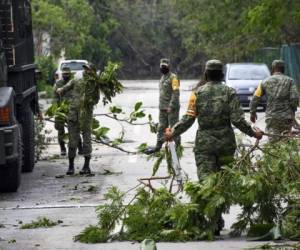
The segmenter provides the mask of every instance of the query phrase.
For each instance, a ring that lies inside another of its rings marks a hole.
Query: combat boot
[[[66,171],[66,175],[74,175],[75,170],[74,169],[74,159],[76,158],[70,157],[69,158],[69,167],[67,173]]]
[[[82,140],[80,136],[78,143],[78,155],[83,155],[83,151]]]
[[[67,154],[65,145],[64,141],[63,141],[59,143],[60,145],[61,152],[61,156],[66,156],[66,152]]]
[[[151,146],[145,149],[144,152],[146,155],[150,155],[152,154],[160,151],[162,147],[162,143],[158,142],[155,147],[151,147]]]
[[[81,175],[87,175],[91,174],[90,166],[88,165],[90,165],[90,161],[91,157],[89,156],[85,156],[85,160],[82,170],[80,172]]]

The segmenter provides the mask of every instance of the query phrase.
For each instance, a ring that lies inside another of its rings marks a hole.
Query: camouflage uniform
[[[234,132],[231,123],[243,132],[250,136],[254,136],[254,132],[249,124],[245,120],[243,111],[240,107],[240,103],[235,90],[219,82],[215,82],[211,81],[199,87],[196,91],[192,93],[190,98],[187,112],[179,122],[172,128],[173,136],[177,136],[183,133],[191,127],[197,117],[198,123],[198,129],[195,141],[194,151],[197,168],[197,172],[199,180],[203,179],[204,177],[212,172],[220,170],[221,166],[230,163],[233,159],[236,148],[236,144]],[[220,61],[212,60],[207,62],[207,69],[218,70],[222,69],[222,65]]]
[[[76,150],[79,138],[80,138],[80,133],[82,133],[83,145],[83,152],[82,152],[85,157],[90,157],[92,152],[91,139],[91,127],[93,116],[93,106],[89,109],[85,109],[85,113],[81,112],[80,105],[81,107],[82,88],[84,79],[78,80],[73,79],[61,88],[64,94],[69,93],[70,98],[69,101],[68,126],[69,136],[69,158],[74,158],[76,155]]]
[[[261,97],[265,95],[267,96],[266,121],[266,129],[267,133],[280,135],[284,132],[289,132],[294,124],[295,114],[299,101],[299,97],[296,85],[293,79],[279,72],[275,72],[274,74],[261,82],[255,92],[252,101],[250,105],[250,111],[251,115],[256,115],[256,110],[261,101]],[[275,60],[271,66],[278,66],[284,67],[284,62],[280,60]],[[269,138],[270,142],[276,142],[281,138],[274,136]]]
[[[61,96],[56,93],[57,89],[62,87],[67,84],[67,82],[63,80],[60,80],[56,82],[53,88],[54,94],[54,103],[60,104],[62,102],[68,100],[69,96],[69,93],[64,94],[66,95],[61,95]],[[55,128],[58,132],[58,140],[59,144],[63,144],[64,143],[65,129],[64,122],[60,120],[56,119],[55,120]]]
[[[170,72],[167,74],[162,76],[159,83],[159,124],[157,138],[157,145],[161,147],[164,142],[164,132],[166,128],[171,127],[177,123],[179,119],[180,103],[180,90],[179,92],[180,83],[176,75],[176,74]],[[169,65],[169,59],[162,59],[161,64],[165,64]],[[174,139],[178,146],[180,143],[180,136]],[[171,111],[169,114],[167,111],[170,107]]]

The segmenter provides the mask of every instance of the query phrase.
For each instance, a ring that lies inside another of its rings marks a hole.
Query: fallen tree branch
[[[142,125],[140,126],[144,125],[148,125],[150,124],[149,122],[139,123],[134,123],[129,121],[129,119],[121,119],[116,116],[112,116],[111,114],[94,114],[94,117],[100,116],[104,116],[114,120],[127,123],[131,125]]]
[[[102,140],[99,140],[92,138],[92,141],[98,143],[102,144],[109,147],[113,148],[125,153],[130,154],[136,154],[139,152],[136,152],[130,151],[116,145],[115,145],[111,142],[106,142]],[[43,120],[48,121],[54,123],[56,122],[54,121],[53,120],[49,118],[46,118]],[[66,125],[65,127],[67,127]]]

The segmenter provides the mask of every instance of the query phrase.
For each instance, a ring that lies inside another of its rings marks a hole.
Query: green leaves
[[[138,146],[138,151],[139,153],[143,153],[148,146],[147,143],[143,143]]]
[[[93,226],[91,225],[84,229],[84,231],[74,237],[74,241],[78,241],[84,243],[93,243],[91,244],[102,243],[107,242],[107,241],[109,238],[109,232],[98,227],[99,226]]]
[[[63,223],[64,222],[60,220],[56,221],[53,221],[45,217],[40,217],[42,218],[39,218],[35,221],[31,221],[33,222],[26,224],[24,224],[19,228],[24,229],[29,229],[42,228],[46,228],[53,227],[59,224]]]
[[[98,128],[93,130],[93,132],[92,132],[95,137],[98,140],[105,139],[109,138],[107,137],[107,133],[108,133],[110,129],[106,127],[98,127]]]
[[[141,102],[137,102],[135,105],[134,110],[137,111],[142,107],[143,103]]]
[[[142,102],[137,102],[134,107],[134,111],[130,113],[130,115],[129,122],[131,123],[135,121],[139,118],[142,118],[146,116],[146,115],[142,109],[141,108],[143,104]]]
[[[110,109],[110,112],[114,114],[118,114],[122,113],[122,108],[118,106],[110,106],[109,111]]]
[[[145,238],[151,238],[157,241],[213,240],[215,231],[218,226],[218,220],[221,213],[227,212],[232,205],[239,205],[243,211],[238,215],[238,220],[233,226],[233,234],[238,235],[248,230],[251,224],[249,236],[262,236],[272,227],[282,221],[282,228],[284,236],[296,240],[300,239],[299,224],[299,203],[297,199],[300,195],[299,180],[300,157],[299,153],[300,143],[296,139],[274,145],[268,145],[264,147],[264,156],[260,156],[254,164],[248,161],[240,164],[224,167],[221,171],[209,173],[199,182],[187,182],[184,187],[187,203],[179,200],[164,187],[151,192],[146,188],[138,189],[132,201],[126,205],[122,204],[126,197],[116,188],[111,188],[105,197],[108,199],[109,203],[99,207],[97,211],[99,220],[99,230],[111,233],[117,223],[122,223],[122,229],[115,239],[124,240],[134,240],[141,241]],[[157,156],[152,175],[156,174],[163,159],[168,157],[168,152],[164,149],[153,157]],[[271,232],[275,235],[280,235],[278,226]],[[239,157],[244,158],[246,151],[239,151],[243,154]],[[146,144],[141,144],[140,149],[146,148]],[[285,204],[289,205],[286,209],[282,206]]]
[[[123,206],[123,201],[124,195],[119,189],[115,187],[111,187],[105,195],[105,199],[109,201],[110,202],[109,206],[108,204],[98,206],[96,209],[97,216],[99,220],[99,226],[100,228],[106,230],[104,231],[110,232],[113,230],[120,219],[122,215]]]
[[[44,114],[51,118],[55,118],[57,120],[61,121],[62,123],[66,123],[67,121],[67,115],[69,108],[69,103],[66,101],[64,101],[60,103],[55,103],[50,106]]]
[[[111,99],[123,91],[123,85],[118,81],[117,76],[118,71],[120,68],[120,64],[114,63],[113,63],[109,61],[105,67],[103,73],[102,71],[98,80],[97,79],[99,90],[104,94],[103,103],[104,105],[112,101]]]

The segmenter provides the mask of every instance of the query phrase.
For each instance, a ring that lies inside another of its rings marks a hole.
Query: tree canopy
[[[92,61],[102,68],[107,60],[118,60],[123,62],[123,77],[131,78],[142,77],[152,77],[158,75],[158,62],[161,57],[171,57],[174,70],[184,76],[198,76],[201,72],[204,61],[210,58],[217,58],[226,62],[230,62],[253,59],[253,54],[262,47],[277,47],[285,43],[297,43],[300,39],[300,2],[292,0],[253,0],[249,1],[239,0],[128,0],[32,0],[34,32],[36,43],[36,54],[41,56],[44,33],[48,34],[50,38],[50,51],[55,57],[59,57],[63,49],[67,58],[82,58]]]

